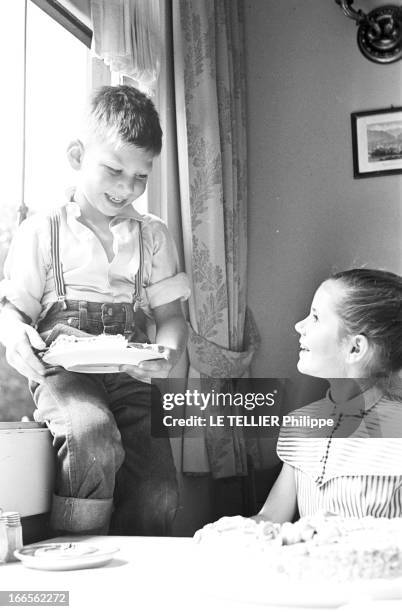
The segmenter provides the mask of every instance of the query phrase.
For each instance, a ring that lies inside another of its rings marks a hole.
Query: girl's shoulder
[[[285,441],[291,439],[321,439],[330,434],[334,424],[332,417],[334,408],[333,404],[325,397],[293,411],[286,415],[282,416],[282,425],[280,431],[278,443],[279,445]]]
[[[365,418],[369,426],[377,426],[377,428],[381,433],[381,437],[386,438],[402,438],[402,398],[398,390],[391,392],[386,392],[379,400]]]
[[[291,412],[290,415],[297,417],[306,416],[310,415],[316,417],[321,414],[326,415],[333,410],[333,404],[326,396],[309,404],[303,406]]]

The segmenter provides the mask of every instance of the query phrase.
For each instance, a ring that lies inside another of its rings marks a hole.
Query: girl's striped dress
[[[374,387],[342,404],[333,404],[329,393],[321,400],[291,413],[295,418],[292,426],[282,427],[276,451],[281,460],[294,468],[295,481],[300,516],[310,515],[320,511],[328,511],[348,517],[359,517],[368,516],[393,518],[402,516],[402,400],[386,397],[380,389]],[[307,426],[312,418],[331,419],[333,423],[319,429]]]

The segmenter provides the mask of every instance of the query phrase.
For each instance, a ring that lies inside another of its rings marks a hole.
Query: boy
[[[162,136],[158,115],[151,100],[131,86],[102,87],[93,95],[84,140],[74,140],[68,147],[68,160],[77,173],[77,183],[71,200],[60,209],[58,217],[59,230],[51,230],[50,216],[34,215],[21,225],[11,246],[5,266],[5,278],[0,287],[3,305],[0,317],[0,340],[5,345],[8,362],[31,381],[31,389],[36,406],[34,418],[47,423],[52,434],[57,455],[57,473],[51,513],[51,525],[56,533],[110,533],[129,535],[168,535],[177,507],[177,484],[169,439],[153,439],[150,434],[150,377],[164,378],[177,362],[186,344],[187,330],[180,303],[189,293],[187,277],[177,271],[175,247],[166,227],[161,220],[151,215],[140,215],[131,205],[145,190],[154,157],[161,152]],[[156,326],[156,342],[168,348],[168,359],[145,362],[136,366],[122,366],[117,374],[82,374],[45,366],[35,354],[35,349],[44,349],[60,332],[97,334],[104,333],[123,334],[132,340],[145,341],[144,314],[153,316]]]

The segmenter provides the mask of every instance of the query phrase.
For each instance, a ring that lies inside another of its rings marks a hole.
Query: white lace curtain
[[[91,11],[93,27],[93,52],[109,66],[110,70],[140,82],[151,89],[155,86],[159,74],[161,45],[160,36],[160,17],[159,0],[91,0]]]

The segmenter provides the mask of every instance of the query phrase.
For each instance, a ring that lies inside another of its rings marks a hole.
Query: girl
[[[336,274],[324,282],[318,289],[314,297],[309,315],[294,326],[300,336],[299,371],[312,376],[329,379],[330,387],[326,397],[291,414],[296,417],[306,416],[324,418],[328,424],[324,431],[296,425],[304,419],[295,419],[296,426],[282,428],[276,450],[284,465],[262,509],[254,519],[281,523],[293,520],[297,511],[301,517],[323,511],[350,517],[374,516],[391,518],[402,516],[402,381],[398,374],[402,367],[402,278],[392,273],[367,269],[355,269]]]

